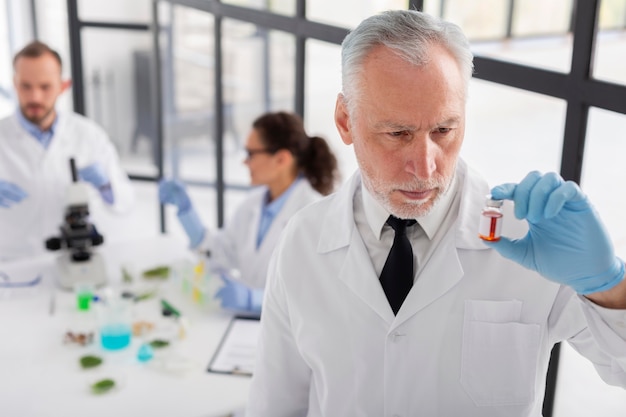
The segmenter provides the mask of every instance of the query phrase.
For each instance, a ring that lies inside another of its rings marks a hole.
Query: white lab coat
[[[612,311],[612,329],[601,318],[596,308],[569,289],[550,282],[499,255],[484,245],[477,236],[478,222],[488,186],[460,160],[457,173],[461,186],[461,204],[457,221],[422,269],[397,316],[392,313],[353,218],[353,194],[361,182],[358,173],[336,194],[308,207],[297,214],[287,226],[270,265],[263,309],[259,353],[252,383],[248,413],[250,417],[317,416],[452,416],[475,417],[506,416],[540,416],[550,351],[555,342],[568,339],[574,347],[593,361],[602,377],[610,383],[626,386],[626,328],[619,335],[615,330],[626,323],[626,311]],[[511,230],[526,224],[515,220],[508,205],[503,232],[510,236],[521,235],[525,230]],[[598,335],[599,348],[592,339],[590,329]]]
[[[59,235],[59,227],[64,220],[67,188],[72,181],[69,160],[73,156],[78,170],[97,161],[102,164],[110,180],[114,198],[114,205],[110,208],[118,212],[127,212],[134,202],[134,192],[127,175],[122,168],[116,150],[104,130],[93,122],[82,116],[74,113],[60,113],[56,132],[47,149],[21,127],[15,114],[0,120],[0,179],[15,183],[27,193],[28,197],[9,208],[0,208],[0,260],[10,259],[33,255],[45,252],[45,240],[50,237]],[[90,187],[92,201],[100,196],[96,190]],[[98,219],[92,217],[91,221],[98,227]]]
[[[260,187],[252,190],[249,195],[237,209],[232,218],[227,221],[225,227],[215,232],[207,231],[206,236],[200,247],[210,252],[209,262],[212,268],[228,272],[237,271],[232,277],[252,288],[264,289],[267,270],[270,258],[282,232],[289,219],[299,210],[309,204],[322,198],[322,195],[315,190],[306,179],[301,179],[296,183],[287,200],[271,224],[258,249],[256,243],[263,202],[267,191],[267,187]]]

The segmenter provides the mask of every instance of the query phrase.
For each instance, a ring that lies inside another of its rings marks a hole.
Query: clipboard
[[[260,330],[260,319],[256,317],[239,316],[235,316],[229,324],[221,340],[219,345],[210,362],[207,371],[213,373],[237,375],[250,377],[253,373]]]

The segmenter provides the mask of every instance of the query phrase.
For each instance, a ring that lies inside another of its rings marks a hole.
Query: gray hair
[[[372,49],[381,45],[391,49],[400,57],[408,62],[418,66],[426,64],[429,59],[428,53],[430,45],[439,44],[448,49],[458,63],[464,76],[466,89],[473,72],[473,56],[469,46],[469,41],[457,25],[439,19],[425,13],[414,10],[390,10],[367,18],[348,34],[342,43],[342,88],[348,111],[352,113],[355,97],[357,93],[357,83],[358,77],[362,70],[364,60]]]

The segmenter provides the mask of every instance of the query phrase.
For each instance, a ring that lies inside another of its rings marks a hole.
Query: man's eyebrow
[[[417,130],[415,126],[413,125],[400,124],[400,123],[389,121],[382,121],[375,124],[374,127],[378,129],[389,129],[395,131],[412,131]]]
[[[455,124],[460,122],[461,118],[460,116],[454,116],[436,124],[436,127],[449,125],[451,124]]]
[[[416,126],[411,124],[403,124],[391,121],[380,121],[373,126],[377,129],[387,129],[395,131],[417,131],[420,129]],[[462,117],[458,116],[452,116],[440,122],[435,123],[431,128],[438,128],[443,126],[447,126],[459,123]]]

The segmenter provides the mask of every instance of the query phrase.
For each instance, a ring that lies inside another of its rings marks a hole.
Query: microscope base
[[[70,252],[65,252],[57,258],[57,276],[59,287],[67,289],[73,289],[76,284],[81,283],[87,283],[99,287],[105,285],[107,281],[105,264],[99,253],[92,253],[90,259],[86,261],[80,262],[72,261]]]

